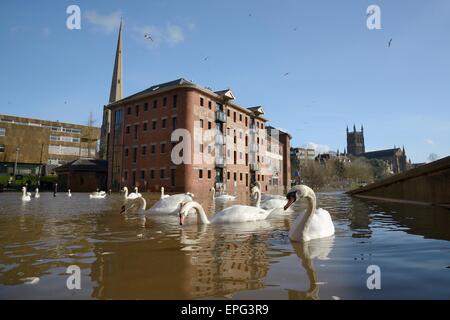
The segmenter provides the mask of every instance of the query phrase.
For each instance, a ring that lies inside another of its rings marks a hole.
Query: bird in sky
[[[293,31],[297,31],[297,27],[296,26],[293,30]]]
[[[146,34],[145,33],[144,38],[151,40],[153,43],[153,39],[150,34]]]
[[[285,76],[289,75],[289,72],[287,72],[283,75]]]
[[[391,47],[391,43],[393,39],[391,38],[388,43],[388,47]]]
[[[209,56],[207,56],[203,59],[204,61],[208,60]]]

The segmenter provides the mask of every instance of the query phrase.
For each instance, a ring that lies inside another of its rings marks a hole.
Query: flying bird
[[[285,76],[289,75],[289,72],[288,72],[283,75]]]
[[[203,59],[204,61],[208,60],[209,56],[207,56]]]
[[[293,31],[297,31],[297,27],[296,26],[293,30]]]
[[[145,34],[144,37],[145,38],[150,40],[153,41],[153,39],[150,34]]]
[[[391,47],[391,43],[393,39],[391,38],[388,43],[388,47]]]

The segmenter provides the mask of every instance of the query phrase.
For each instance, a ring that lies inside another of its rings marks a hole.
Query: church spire
[[[116,51],[115,60],[112,78],[110,93],[109,104],[119,100],[123,99],[122,88],[122,32],[122,18],[121,20],[119,30],[117,46]]]

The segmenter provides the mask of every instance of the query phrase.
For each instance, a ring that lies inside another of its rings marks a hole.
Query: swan
[[[310,240],[328,237],[334,235],[335,229],[329,212],[320,208],[316,210],[316,197],[314,191],[306,185],[296,185],[288,192],[287,197],[288,202],[284,208],[286,210],[299,199],[304,198],[308,199],[308,207],[306,212],[300,214],[294,221],[289,232],[289,237],[292,241],[305,242]]]
[[[98,188],[97,191],[92,193],[89,195],[91,199],[102,199],[106,197],[106,192],[104,191],[98,191]]]
[[[190,201],[182,205],[179,215],[180,221],[180,225],[183,225],[186,217],[193,208],[197,214],[199,219],[199,223],[206,224],[236,223],[258,221],[266,219],[270,212],[257,207],[242,205],[234,205],[216,213],[210,220],[208,218],[202,206],[198,202]]]
[[[276,195],[264,193],[263,195],[261,192],[261,201],[264,202],[271,199],[275,199],[282,200],[286,201],[286,197],[281,195]],[[259,188],[259,190],[263,190],[262,189],[260,182],[255,182],[254,185],[255,186]]]
[[[294,211],[290,208],[284,211],[284,207],[288,202],[286,198],[281,199],[271,198],[261,201],[261,192],[257,185],[256,185],[252,187],[252,192],[256,197],[256,202],[255,206],[259,207],[265,210],[269,210],[270,212],[270,216],[283,215],[289,215]]]
[[[22,189],[22,201],[31,201],[31,196],[29,192],[27,192],[27,190],[25,186],[23,186]]]
[[[194,195],[190,192],[183,194],[179,194],[169,195],[159,200],[148,210],[150,213],[161,214],[177,214],[180,208],[180,204],[185,202],[192,201]]]
[[[236,197],[231,195],[225,194],[221,194],[223,195],[216,196],[216,191],[214,187],[213,187],[209,190],[211,191],[213,200],[227,201],[231,201],[236,199]]]
[[[35,193],[34,197],[36,198],[40,198],[39,189],[37,188],[35,189]]]
[[[138,188],[136,187],[135,186],[134,191],[136,192],[128,194],[128,189],[125,185],[125,187],[123,187],[123,191],[125,192],[124,197],[125,195],[125,199],[137,199],[138,197],[142,197],[142,195],[138,192]]]
[[[69,188],[68,191],[67,196],[70,197],[72,196],[71,191]]]
[[[165,187],[161,187],[161,195],[160,199],[166,198],[170,196],[169,195],[165,195],[164,192],[165,189],[163,188]]]

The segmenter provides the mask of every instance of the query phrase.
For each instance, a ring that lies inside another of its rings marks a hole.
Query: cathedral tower
[[[347,150],[348,154],[355,156],[359,156],[360,154],[365,153],[365,149],[364,136],[363,126],[361,124],[361,131],[356,131],[356,128],[354,124],[353,131],[351,132],[349,131],[348,126],[346,131],[347,135]]]

